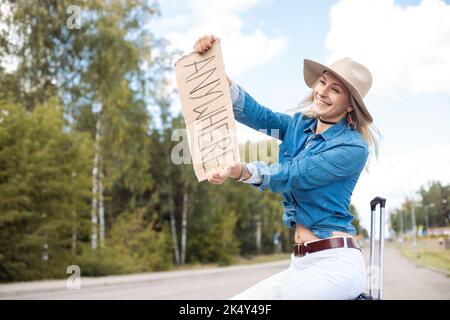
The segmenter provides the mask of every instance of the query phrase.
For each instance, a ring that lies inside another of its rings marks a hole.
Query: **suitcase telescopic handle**
[[[383,284],[384,266],[383,262],[384,248],[384,237],[385,215],[385,207],[386,199],[378,196],[371,200],[370,204],[371,208],[371,232],[370,255],[370,263],[369,286],[369,295],[373,296],[374,286],[374,269],[375,247],[375,241],[376,237],[375,235],[376,213],[376,206],[380,203],[380,231],[379,244],[378,267],[378,299],[382,300],[383,296]]]
[[[379,203],[381,208],[385,208],[386,199],[381,197],[378,197],[378,196],[371,200],[370,204],[371,208],[371,211],[374,211],[377,205],[378,205]]]

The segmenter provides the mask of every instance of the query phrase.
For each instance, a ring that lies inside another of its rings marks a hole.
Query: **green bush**
[[[94,250],[87,244],[82,247],[82,252],[75,260],[75,264],[79,266],[81,270],[81,274],[84,276],[102,276],[131,273],[134,272],[135,265],[132,260],[127,256],[121,255],[119,251],[113,248],[106,246],[100,249]]]
[[[139,209],[134,212],[126,212],[120,215],[114,224],[112,229],[109,243],[116,248],[125,261],[128,260],[133,264],[129,265],[129,269],[138,272],[146,272],[158,270],[166,270],[173,267],[173,254],[169,229],[167,225],[162,228],[160,232],[153,229],[154,222],[143,219],[143,214]]]

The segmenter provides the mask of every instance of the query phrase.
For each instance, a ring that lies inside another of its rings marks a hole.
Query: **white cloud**
[[[194,43],[198,38],[207,34],[214,34],[220,37],[225,66],[227,73],[230,77],[234,77],[255,66],[263,65],[280,54],[286,48],[286,39],[281,36],[272,36],[265,34],[261,29],[256,28],[248,32],[243,31],[243,22],[239,14],[248,10],[263,1],[259,0],[232,0],[224,2],[204,0],[193,0],[184,4],[184,10],[171,17],[172,10],[182,1],[162,2],[162,17],[153,23],[153,29],[158,29],[164,33],[165,38],[171,42],[171,48],[178,48],[186,54],[192,52]]]
[[[201,15],[209,16],[211,12],[241,12],[246,11],[251,8],[255,6],[261,0],[232,0],[222,1],[200,0],[192,0],[192,7],[194,11]]]
[[[333,6],[330,13],[330,30],[327,36],[325,46],[330,51],[328,63],[345,56],[349,56],[367,66],[373,74],[374,80],[372,94],[385,94],[400,95],[404,93],[413,94],[439,93],[450,94],[450,27],[450,5],[438,0],[424,0],[417,6],[402,7],[395,4],[394,0],[343,0]]]

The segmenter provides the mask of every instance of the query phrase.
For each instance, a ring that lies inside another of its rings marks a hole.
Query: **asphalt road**
[[[99,278],[81,278],[81,288],[77,290],[68,290],[65,280],[18,283],[0,285],[0,299],[145,299],[227,299],[244,289],[269,276],[287,268],[289,261],[278,261],[263,264],[181,271],[158,272],[134,275],[105,277]],[[384,296],[385,300],[396,299],[450,299],[450,278],[444,274],[418,266],[408,261],[395,249],[387,247],[385,251]],[[364,253],[367,259],[369,249],[364,249]]]

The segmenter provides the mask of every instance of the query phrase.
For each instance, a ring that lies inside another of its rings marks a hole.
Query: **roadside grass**
[[[443,271],[447,273],[447,277],[450,277],[450,249],[445,249],[443,245],[440,245],[437,239],[418,239],[416,247],[413,246],[411,241],[406,242],[402,244],[396,242],[394,245],[406,258],[420,266],[427,267],[435,268]]]
[[[406,257],[420,265],[429,266],[446,271],[450,273],[450,250],[434,249],[405,249],[401,251]]]

